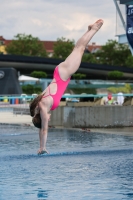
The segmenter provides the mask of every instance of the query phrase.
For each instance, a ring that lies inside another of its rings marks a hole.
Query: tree
[[[54,52],[53,57],[56,58],[66,59],[72,51],[74,47],[74,40],[70,40],[62,37],[63,38],[58,38],[56,43],[54,45]]]
[[[124,44],[119,44],[117,41],[113,40],[107,40],[109,41],[105,44],[107,45],[102,46],[101,50],[100,50],[95,53],[95,55],[99,60],[98,59],[99,64],[104,64],[116,66],[126,66],[126,60],[131,54],[130,50],[129,49],[128,45]]]
[[[98,64],[99,62],[99,61],[96,57],[95,52],[94,54],[90,53],[86,54],[88,53],[84,53],[83,57],[82,58],[82,62],[86,62]]]
[[[6,48],[6,52],[9,54],[19,55],[34,56],[38,56],[47,57],[47,55],[46,50],[44,46],[39,40],[37,37],[33,37],[32,35],[18,34],[17,35],[13,37],[16,38],[10,43],[9,44]]]
[[[125,65],[131,68],[133,68],[133,56],[131,55],[129,56],[128,57],[125,62],[127,64]]]
[[[34,71],[30,74],[32,77],[39,78],[46,78],[47,76],[47,74],[45,72],[41,71]]]

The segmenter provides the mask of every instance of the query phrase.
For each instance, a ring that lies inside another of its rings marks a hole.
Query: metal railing
[[[89,98],[87,97],[100,98],[105,97],[108,95],[106,94],[94,94],[96,95],[92,94],[72,94],[68,95],[63,95],[62,98]],[[23,99],[28,100],[33,100],[35,97],[31,95],[22,96],[16,95],[13,96],[9,95],[11,96],[7,95],[0,95],[0,100],[6,100],[4,99],[11,100],[16,99],[25,100]],[[131,93],[127,93],[129,94],[123,94],[124,97],[133,97],[133,94]],[[114,97],[120,96],[117,94],[112,94],[113,98]]]

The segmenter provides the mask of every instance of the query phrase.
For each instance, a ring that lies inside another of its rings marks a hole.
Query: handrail
[[[72,95],[63,95],[62,98],[86,98],[90,97],[97,98],[107,97],[107,94],[94,94],[96,95],[90,94],[84,94],[82,95],[76,94]],[[34,99],[35,97],[29,95],[25,96],[16,96],[18,95],[14,96],[2,95],[0,96],[0,100],[9,99],[7,100],[16,99],[28,99],[26,100],[30,99]],[[123,94],[123,96],[128,97],[133,97],[133,94],[129,93],[130,94]],[[112,94],[113,97],[122,96],[117,94],[116,94]]]

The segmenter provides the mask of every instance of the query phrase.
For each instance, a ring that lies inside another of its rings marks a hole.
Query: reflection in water
[[[48,191],[46,190],[39,189],[37,194],[38,200],[47,200],[48,198]]]

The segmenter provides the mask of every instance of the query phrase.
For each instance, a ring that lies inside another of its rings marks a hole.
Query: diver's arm
[[[46,149],[47,136],[48,130],[48,118],[47,109],[44,105],[40,105],[40,109],[41,123],[41,129],[39,131],[40,147],[39,151],[38,149],[38,153],[44,152],[43,151],[48,153]]]

